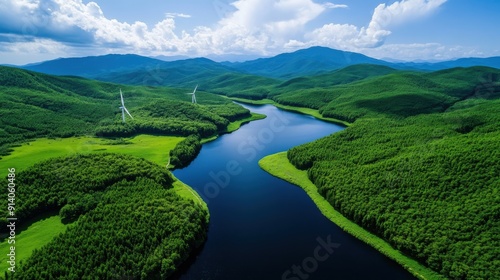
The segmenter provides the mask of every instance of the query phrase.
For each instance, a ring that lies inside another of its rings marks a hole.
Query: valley
[[[345,280],[369,277],[353,267],[364,267],[374,279],[494,279],[500,272],[497,232],[500,228],[500,166],[499,159],[500,143],[500,69],[495,68],[496,58],[444,62],[437,64],[395,64],[351,53],[322,48],[312,48],[246,63],[218,63],[204,58],[165,62],[137,56],[112,56],[57,60],[30,67],[48,74],[0,66],[0,136],[0,177],[6,178],[9,168],[16,167],[19,220],[30,221],[19,234],[20,260],[24,260],[16,279],[62,275],[75,279],[88,275],[105,278],[115,277],[200,279],[207,275],[214,279],[228,279],[246,271],[251,279],[295,279],[286,270],[309,256],[321,237],[340,244],[324,263],[316,261],[317,268],[308,273],[313,280],[339,275]],[[88,260],[77,252],[78,242],[97,247],[92,251],[102,263]],[[133,118],[121,120],[119,89]],[[31,241],[40,232],[29,227],[53,227],[39,243]],[[195,105],[188,93],[199,83]],[[95,231],[106,238],[106,246],[92,236]],[[303,188],[297,188],[262,171],[259,166],[271,174]],[[142,258],[130,249],[138,247],[147,257]],[[38,219],[38,214],[51,212],[50,218]],[[131,235],[146,235],[152,238],[136,238]],[[133,227],[134,218],[142,221]],[[106,64],[110,67],[87,67]],[[49,268],[48,263],[61,263]]]

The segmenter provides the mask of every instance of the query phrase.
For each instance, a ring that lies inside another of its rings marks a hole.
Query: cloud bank
[[[387,37],[391,35],[391,28],[398,25],[427,16],[437,10],[447,0],[400,0],[389,5],[380,4],[373,11],[372,18],[367,26],[358,26],[333,22],[312,28],[308,26],[330,9],[348,9],[347,4],[317,3],[312,0],[239,0],[232,2],[220,20],[212,26],[200,26],[189,32],[176,30],[175,18],[190,18],[190,15],[179,13],[166,13],[164,19],[151,27],[140,21],[129,23],[107,18],[96,2],[84,3],[80,0],[0,0],[0,50],[11,49],[43,49],[47,52],[55,51],[66,52],[71,49],[78,48],[98,49],[111,52],[129,52],[149,54],[209,55],[230,53],[268,55],[304,47],[319,45],[346,50],[357,51],[382,47]]]

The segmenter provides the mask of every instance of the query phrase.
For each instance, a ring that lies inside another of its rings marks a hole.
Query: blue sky
[[[500,0],[402,0],[398,1],[380,0],[339,0],[334,2],[321,0],[140,0],[0,0],[0,64],[22,64],[63,57],[75,57],[113,53],[133,53],[149,56],[157,55],[198,57],[205,56],[223,59],[230,56],[255,57],[269,56],[317,45],[362,53],[377,58],[388,58],[407,61],[420,60],[443,60],[464,57],[500,56]]]

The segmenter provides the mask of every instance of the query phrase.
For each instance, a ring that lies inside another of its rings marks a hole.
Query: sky
[[[341,50],[357,52],[376,58],[407,61],[437,61],[468,57],[481,57],[500,56],[500,1],[496,0],[336,0],[332,2],[323,0],[97,0],[0,0],[0,64],[15,64],[19,65],[64,57],[78,57],[116,53],[122,54],[130,53],[148,56],[167,56],[208,57],[217,60],[246,59],[271,56],[314,46],[323,46]]]

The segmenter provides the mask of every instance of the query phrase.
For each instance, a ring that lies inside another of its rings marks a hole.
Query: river
[[[267,155],[286,150],[342,130],[341,126],[321,121],[309,116],[284,111],[270,105],[257,106],[242,105],[252,111],[267,115],[267,119],[251,122],[233,133],[224,135],[214,141],[204,145],[198,157],[186,168],[174,171],[175,176],[195,189],[208,204],[211,216],[207,241],[197,254],[176,277],[180,279],[207,280],[218,279],[277,279],[301,280],[309,279],[416,279],[396,263],[369,246],[346,233],[322,215],[315,205],[302,189],[272,176],[259,168],[258,161]]]

